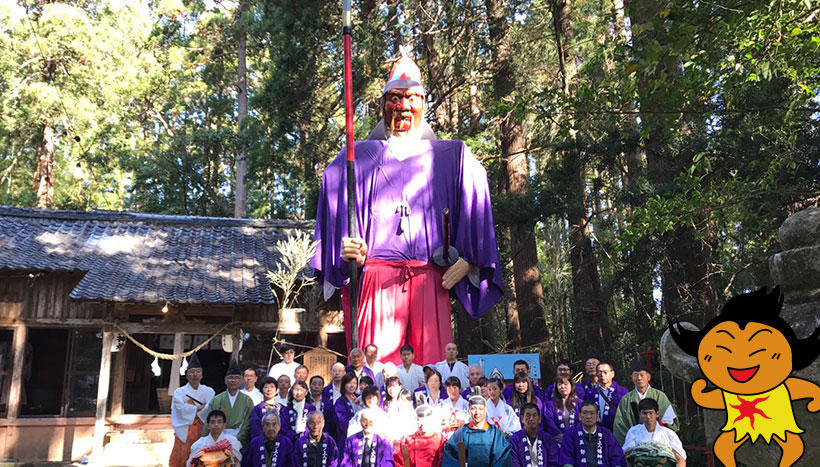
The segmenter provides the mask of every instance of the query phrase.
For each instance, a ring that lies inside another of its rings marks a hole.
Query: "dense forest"
[[[768,257],[778,249],[777,228],[788,215],[820,201],[820,6],[808,0],[444,0],[360,0],[354,2],[354,90],[357,138],[364,138],[378,120],[380,90],[401,45],[408,46],[425,74],[428,119],[440,138],[464,139],[489,171],[507,288],[504,301],[479,322],[454,313],[456,334],[463,352],[540,349],[545,362],[596,355],[625,363],[636,350],[654,349],[667,320],[687,314],[697,323],[714,314],[728,295],[769,283]],[[322,170],[342,147],[344,126],[342,99],[341,1],[228,0],[0,0],[0,204],[43,208],[124,210],[192,215],[312,219]]]

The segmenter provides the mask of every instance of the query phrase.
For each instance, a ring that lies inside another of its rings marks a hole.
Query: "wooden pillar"
[[[102,333],[103,334],[101,359],[96,402],[96,420],[95,420],[92,456],[92,461],[97,465],[102,465],[104,436],[106,435],[106,412],[110,381],[111,365],[111,348],[113,341],[113,333],[109,330],[104,329]]]
[[[179,372],[183,358],[172,360],[168,390],[168,394],[173,396],[174,392],[179,386]],[[183,343],[184,333],[176,332],[174,339],[173,354],[179,354],[183,352]]]
[[[110,415],[113,420],[118,421],[124,412],[123,406],[124,396],[126,361],[127,356],[125,347],[121,350],[113,355],[111,382],[112,386],[111,395],[111,406]]]
[[[25,325],[21,324],[14,328],[13,343],[13,357],[12,378],[9,393],[9,397],[7,405],[7,419],[14,419],[18,417],[20,409],[20,405],[22,390],[22,382],[24,366],[25,349],[27,337],[27,329]]]

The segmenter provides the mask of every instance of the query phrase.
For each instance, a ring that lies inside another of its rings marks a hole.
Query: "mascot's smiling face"
[[[731,393],[745,395],[758,394],[771,390],[784,382],[793,369],[793,359],[791,346],[786,337],[777,329],[768,325],[756,322],[748,322],[743,328],[735,321],[725,321],[716,325],[705,334],[699,346],[697,356],[699,365],[706,378],[720,388]]]

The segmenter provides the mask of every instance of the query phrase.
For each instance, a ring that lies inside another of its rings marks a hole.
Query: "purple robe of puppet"
[[[267,413],[267,409],[264,401],[252,408],[250,420],[250,432],[251,440],[259,436],[263,436],[262,425],[262,418]],[[285,406],[277,406],[278,408],[280,421],[280,434],[285,436],[292,441],[295,438],[294,433],[287,422],[290,416],[290,409]]]
[[[555,440],[543,431],[540,428],[536,438],[540,441],[539,456],[537,453],[536,464],[540,467],[555,467],[559,466],[559,447]],[[512,461],[514,467],[532,467],[532,461],[527,438],[526,430],[522,430],[515,433],[510,437],[509,441],[512,447]]]
[[[628,393],[627,389],[619,385],[613,380],[608,391],[604,391],[605,396],[610,400],[611,404],[607,404],[606,400],[600,396],[597,386],[590,389],[585,396],[585,400],[589,400],[595,402],[599,408],[599,423],[611,431],[613,428],[618,405],[621,399]]]
[[[293,464],[294,446],[289,438],[280,433],[275,440],[276,446],[271,454],[271,467],[291,467]],[[241,463],[242,467],[267,467],[266,460],[265,444],[266,440],[265,436],[261,435],[252,439],[244,455]]]
[[[357,467],[361,466],[363,458],[364,442],[364,432],[360,432],[347,438],[342,456],[341,467]],[[377,434],[372,434],[372,440],[375,445],[373,449],[375,452],[375,462],[371,462],[371,467],[385,467],[394,465],[391,443]]]
[[[583,401],[581,398],[576,399],[575,410],[566,414],[562,421],[561,417],[562,413],[557,409],[553,399],[545,400],[542,418],[542,427],[544,431],[558,441],[566,430],[580,421],[580,406]],[[562,422],[564,426],[561,426]]]
[[[323,434],[321,442],[322,448],[322,459],[323,457],[322,467],[338,467],[340,460],[340,453],[333,438],[327,434]],[[307,433],[295,441],[295,452],[293,457],[294,467],[308,467],[308,456],[309,434]]]
[[[423,141],[429,157],[416,159],[418,165],[408,170],[405,165],[385,163],[391,158],[387,141],[355,142],[356,202],[356,221],[358,233],[369,246],[368,258],[390,261],[417,260],[431,262],[434,251],[442,245],[442,209],[450,208],[451,243],[465,260],[479,268],[478,288],[465,277],[451,290],[473,318],[482,316],[497,303],[504,293],[486,172],[461,141]],[[349,279],[349,264],[341,259],[341,238],[348,236],[345,149],[342,150],[324,172],[319,200],[315,238],[320,243],[310,265],[316,270],[319,279],[340,289]],[[409,221],[419,233],[411,238],[394,234],[399,227],[395,214],[396,206],[403,202],[409,204]]]
[[[291,433],[291,440],[294,441],[303,435],[304,433],[300,433],[296,432],[297,415],[293,407],[287,406],[288,409],[286,417],[282,419],[282,427],[289,426],[289,433]],[[305,417],[311,412],[316,410],[316,407],[306,401],[302,410],[302,416]]]
[[[626,467],[627,463],[622,449],[617,441],[611,431],[599,425],[596,425],[596,442],[594,447],[598,461],[598,467]],[[559,453],[559,461],[560,465],[587,466],[586,453],[586,445],[583,438],[584,431],[581,424],[579,423],[567,430],[562,441]]]

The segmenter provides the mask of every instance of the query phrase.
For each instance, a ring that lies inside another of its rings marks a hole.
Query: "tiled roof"
[[[279,258],[274,248],[277,241],[299,230],[311,232],[314,224],[306,221],[256,220],[159,215],[108,211],[87,212],[14,208],[0,206],[0,270],[51,271],[82,271],[87,272],[70,295],[73,299],[124,302],[219,303],[272,304],[275,299],[266,276],[267,271],[274,269]]]

